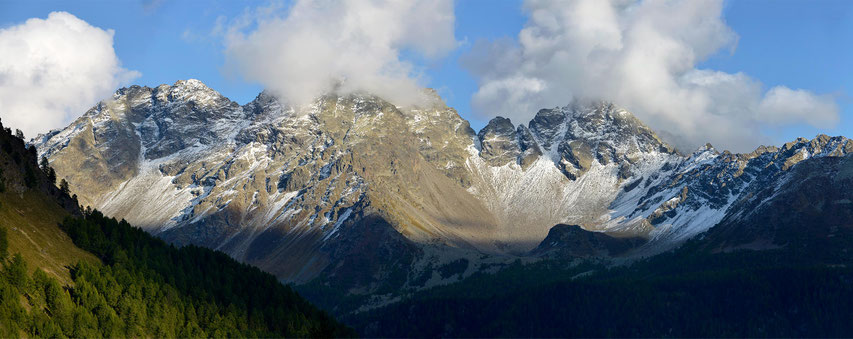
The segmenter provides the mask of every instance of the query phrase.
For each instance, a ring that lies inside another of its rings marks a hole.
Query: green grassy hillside
[[[59,223],[66,217],[75,213],[79,214],[79,209],[75,200],[57,187],[56,176],[49,166],[40,169],[35,148],[27,146],[21,138],[0,123],[0,227],[6,230],[9,253],[20,253],[25,261],[32,263],[30,273],[37,267],[42,269],[50,276],[60,280],[64,284],[70,283],[69,267],[80,261],[97,262],[96,257],[76,247],[68,236],[58,228]]]
[[[71,240],[58,226],[61,221],[70,214],[50,198],[36,191],[28,191],[20,194],[6,191],[0,194],[0,226],[6,229],[8,241],[8,253],[20,253],[26,261],[33,264],[30,268],[31,273],[38,267],[64,284],[70,283],[69,267],[81,261],[92,263],[100,262],[95,256],[75,246]]]

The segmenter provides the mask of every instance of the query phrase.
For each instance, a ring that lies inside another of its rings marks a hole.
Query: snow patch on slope
[[[620,181],[618,174],[620,167],[616,162],[603,165],[594,160],[590,170],[576,180],[569,180],[557,167],[549,155],[545,155],[538,158],[526,171],[513,162],[499,167],[492,167],[477,155],[475,147],[471,146],[468,151],[472,154],[465,165],[476,179],[468,191],[480,198],[497,218],[500,224],[498,233],[504,238],[495,240],[510,243],[515,251],[527,251],[534,247],[546,237],[551,227],[559,223],[577,224],[593,230],[605,230],[604,225],[614,217],[624,217],[606,207],[620,194],[623,185],[631,180]],[[644,156],[638,164],[639,175],[645,174],[658,170],[672,156],[665,154],[653,153]]]
[[[163,231],[175,226],[185,207],[190,204],[194,197],[190,188],[178,189],[171,183],[174,177],[161,175],[158,171],[148,170],[123,183],[115,190],[105,195],[97,204],[102,212],[106,215],[121,215],[134,225],[155,233]]]

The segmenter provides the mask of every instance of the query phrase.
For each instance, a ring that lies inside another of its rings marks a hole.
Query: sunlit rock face
[[[538,159],[542,154],[541,148],[534,137],[531,133],[529,128],[524,125],[520,125],[516,128],[509,119],[501,117],[496,117],[489,122],[477,135],[479,141],[480,149],[479,155],[491,166],[502,166],[512,162],[520,165],[522,169],[526,169]]]
[[[526,125],[495,117],[478,133],[431,90],[424,93],[432,99],[416,107],[399,107],[371,94],[325,95],[304,106],[295,107],[265,92],[244,106],[232,101],[194,79],[151,88],[135,86],[118,90],[112,98],[102,101],[66,128],[43,135],[33,141],[83,202],[112,216],[125,219],[169,241],[215,248],[270,272],[287,281],[305,282],[319,277],[352,293],[368,294],[387,288],[419,288],[455,281],[488,266],[508,262],[539,246],[555,224],[572,224],[596,232],[647,240],[636,248],[618,252],[620,257],[665,250],[701,233],[720,221],[735,202],[747,198],[760,185],[770,185],[800,163],[814,157],[841,157],[853,150],[850,140],[822,136],[810,141],[802,139],[777,148],[765,146],[749,154],[720,153],[708,145],[685,157],[659,139],[653,131],[624,109],[601,101],[576,101],[564,107],[542,110]],[[469,264],[461,274],[445,277],[431,271],[464,258]]]
[[[516,162],[521,150],[515,128],[508,118],[496,117],[489,122],[478,134],[478,136],[481,146],[480,156],[492,166],[501,166],[511,162]]]

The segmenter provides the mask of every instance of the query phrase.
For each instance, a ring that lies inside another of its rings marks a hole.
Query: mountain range
[[[685,247],[711,253],[813,246],[835,246],[851,226],[852,140],[820,135],[811,140],[801,138],[777,147],[765,145],[746,155],[719,151],[709,144],[690,153],[677,151],[628,111],[609,102],[577,99],[562,107],[543,109],[524,125],[497,116],[478,132],[432,90],[423,90],[429,100],[416,106],[398,106],[368,93],[326,94],[307,105],[293,106],[265,91],[244,106],[232,101],[195,79],[154,87],[131,86],[117,91],[66,127],[34,138],[31,142],[78,196],[80,203],[137,226],[173,244],[201,246],[217,250],[305,288],[305,294],[337,315],[350,316],[398,302],[412,293],[459,282],[475,275],[509,269],[516,264],[604,262],[619,266]],[[803,215],[821,219],[819,230],[805,234],[796,228]]]

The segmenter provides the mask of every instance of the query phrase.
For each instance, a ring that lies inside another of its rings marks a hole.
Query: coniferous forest
[[[40,269],[28,275],[27,263],[20,254],[4,258],[0,289],[0,336],[74,337],[78,338],[111,337],[324,337],[353,336],[353,332],[307,302],[286,286],[282,285],[272,276],[252,267],[238,263],[222,253],[191,246],[177,249],[126,223],[103,217],[100,212],[92,211],[83,218],[68,217],[62,226],[80,247],[89,250],[103,260],[103,265],[80,262],[71,269],[72,286],[66,287]],[[6,229],[0,230],[0,253],[5,254]]]
[[[496,274],[478,274],[459,283],[435,288],[416,294],[405,301],[343,319],[366,336],[397,337],[519,337],[523,336],[542,337],[847,337],[853,330],[853,273],[848,256],[834,256],[832,264],[816,261],[817,251],[810,251],[811,256],[784,250],[760,252],[746,251],[715,255],[697,254],[697,242],[692,242],[681,249],[625,266],[585,264],[569,268],[558,262],[544,262],[532,265],[515,265]]]
[[[20,254],[4,257],[0,291],[0,336],[73,337],[79,338],[114,337],[328,337],[353,336],[353,332],[307,302],[287,286],[280,284],[274,277],[248,265],[242,264],[219,252],[191,246],[178,249],[126,223],[107,218],[97,211],[88,211],[83,218],[69,217],[61,225],[79,247],[92,252],[102,260],[103,264],[81,262],[71,268],[72,285],[65,287],[39,269],[30,275],[25,261]],[[0,252],[5,252],[6,230],[0,231]]]

